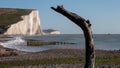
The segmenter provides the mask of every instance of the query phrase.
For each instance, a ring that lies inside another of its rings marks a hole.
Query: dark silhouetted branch
[[[52,7],[50,8],[57,12],[63,15],[69,19],[77,25],[82,29],[85,37],[85,41],[86,51],[86,60],[85,67],[83,68],[94,68],[95,62],[95,58],[94,45],[93,37],[92,32],[91,25],[89,20],[86,20],[80,16],[72,12],[67,11],[63,6],[57,6],[57,8]]]

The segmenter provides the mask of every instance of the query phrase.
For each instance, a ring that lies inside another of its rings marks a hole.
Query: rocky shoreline
[[[85,52],[84,54],[85,50],[83,49],[59,49],[49,50],[38,52],[24,52],[11,49],[5,48],[1,46],[0,47],[0,63],[8,62],[13,61],[19,61],[34,60],[48,59],[61,58],[77,58],[75,57],[84,58],[85,56]],[[23,66],[16,66],[13,68],[19,68],[17,67],[22,68],[79,68],[79,67],[83,68],[84,64],[83,63],[81,64],[75,63],[77,64],[41,64],[43,65],[39,64],[37,65],[33,65],[25,66],[27,65]],[[105,50],[96,50],[96,58],[103,58],[116,57],[120,57],[120,50],[109,51]],[[118,65],[114,64],[113,65],[109,64],[101,65],[96,65],[96,68],[120,68],[120,63],[116,64]],[[0,65],[1,67],[1,63]]]
[[[15,50],[3,47],[4,46],[0,46],[0,57],[13,56],[17,56],[19,54],[17,52],[19,51]]]

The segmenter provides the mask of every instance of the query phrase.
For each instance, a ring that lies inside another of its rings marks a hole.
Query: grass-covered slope
[[[6,33],[6,31],[10,26],[12,24],[16,23],[21,20],[22,20],[21,16],[26,15],[27,15],[33,10],[31,9],[22,9],[8,8],[0,8],[0,34],[3,34],[5,31]]]
[[[21,20],[22,20],[21,16],[26,15],[27,15],[33,10],[25,9],[20,9],[6,8],[0,8],[0,27],[2,27],[10,25],[15,23]]]

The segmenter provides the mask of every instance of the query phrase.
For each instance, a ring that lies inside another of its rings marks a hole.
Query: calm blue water
[[[23,45],[17,45],[11,44],[11,43],[10,41],[9,45],[5,45],[10,47],[11,48],[12,48],[25,51],[31,51],[33,52],[46,50],[51,49],[62,49],[66,48],[71,49],[81,49],[79,48],[83,49],[85,48],[85,44],[83,43],[85,43],[84,38],[84,36],[80,34],[64,34],[62,35],[52,35],[46,36],[48,35],[44,36],[20,36],[22,39],[27,41],[28,40],[35,40],[50,41],[54,41],[65,42],[69,42],[76,43],[76,44],[60,45],[56,45],[46,46],[48,45],[44,46],[26,46],[22,44]],[[120,34],[110,34],[112,35],[104,34],[95,34],[94,37],[95,49],[111,50],[119,50],[120,48]],[[0,38],[1,39],[14,40],[14,38]],[[11,42],[15,42],[17,40],[13,41]],[[17,36],[12,36],[15,37]],[[18,41],[19,41],[18,39],[17,42]],[[9,46],[10,45],[12,46]]]

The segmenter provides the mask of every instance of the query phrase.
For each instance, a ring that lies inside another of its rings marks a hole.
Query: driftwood
[[[57,8],[52,7],[50,8],[61,14],[69,19],[74,23],[79,26],[82,30],[84,34],[85,39],[85,43],[86,53],[85,51],[86,55],[85,60],[86,64],[85,62],[85,67],[83,68],[94,68],[95,62],[95,58],[94,45],[93,37],[92,32],[91,25],[89,20],[86,20],[78,15],[72,12],[70,12],[63,8],[65,7],[62,6],[57,6]]]

